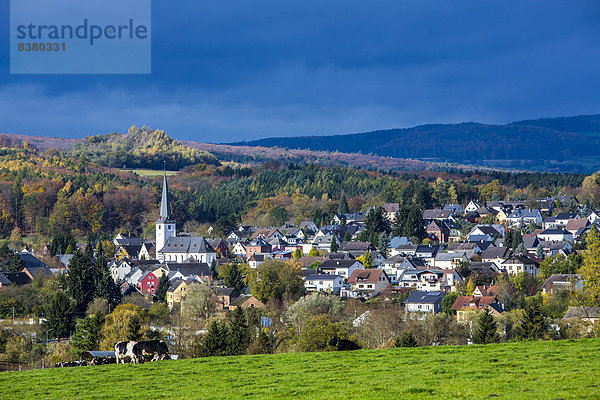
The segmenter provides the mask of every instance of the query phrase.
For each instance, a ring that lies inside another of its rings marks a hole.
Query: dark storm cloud
[[[598,68],[600,64],[600,15],[598,2],[508,1],[494,3],[478,1],[353,2],[343,1],[172,2],[154,1],[153,6],[153,74],[148,76],[8,76],[8,60],[2,58],[0,82],[0,132],[77,136],[125,129],[133,123],[165,128],[172,136],[197,140],[224,141],[282,135],[342,133],[413,125],[418,123],[474,121],[502,123],[518,119],[600,112]],[[2,8],[4,26],[8,9]],[[8,47],[6,31],[1,44]]]

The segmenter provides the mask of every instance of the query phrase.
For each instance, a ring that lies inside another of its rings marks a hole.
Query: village
[[[112,241],[114,254],[106,254],[109,274],[122,299],[140,298],[142,309],[158,301],[166,304],[173,321],[186,310],[186,294],[206,288],[214,316],[239,309],[261,313],[258,332],[265,331],[277,335],[272,310],[284,301],[288,310],[295,299],[324,296],[351,304],[362,304],[351,323],[355,327],[365,323],[375,311],[385,309],[385,303],[397,306],[397,321],[423,321],[440,314],[454,319],[454,323],[465,328],[452,343],[475,343],[473,324],[483,311],[499,320],[513,310],[527,307],[535,296],[542,296],[541,305],[554,308],[539,337],[568,337],[566,331],[574,325],[579,331],[570,335],[584,335],[592,331],[593,323],[599,318],[597,309],[573,302],[569,295],[582,289],[582,278],[575,272],[581,264],[585,239],[600,221],[600,214],[580,206],[574,196],[558,196],[538,200],[539,208],[526,208],[525,201],[471,201],[465,205],[449,204],[440,209],[420,210],[419,223],[424,239],[415,243],[413,235],[399,236],[393,234],[393,227],[400,213],[399,204],[386,203],[357,212],[336,214],[329,225],[317,226],[314,221],[306,220],[297,225],[290,223],[275,227],[239,226],[224,237],[201,237],[178,231],[172,212],[167,179],[164,175],[155,239],[143,238],[121,232]],[[56,265],[49,267],[27,248],[13,255],[21,259],[22,271],[0,271],[0,289],[31,284],[37,277],[68,276],[74,254],[56,254]],[[300,286],[276,296],[265,295],[265,287],[259,287],[261,275],[291,265],[292,275],[286,278]],[[154,327],[160,331],[151,338],[165,338],[174,348],[173,327]],[[506,317],[499,330],[506,339],[519,322]],[[211,329],[206,324],[194,325],[201,338]],[[89,350],[110,349],[110,343],[101,346],[99,337]],[[81,243],[76,246],[78,252],[99,256]],[[416,345],[412,331],[401,338]],[[379,347],[387,340],[400,340],[389,335],[375,343]],[[228,271],[238,272],[237,278],[226,277]],[[376,246],[367,238],[377,237]],[[50,242],[42,252],[50,252]],[[129,327],[121,332],[121,337],[129,331]]]

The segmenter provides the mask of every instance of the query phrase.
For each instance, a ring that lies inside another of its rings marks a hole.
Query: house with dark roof
[[[11,285],[23,285],[28,284],[32,282],[32,280],[29,276],[29,275],[24,272],[11,272],[5,271],[1,273],[11,282]]]
[[[216,258],[216,252],[204,237],[169,237],[164,246],[158,253],[158,259],[162,261],[180,262],[184,262],[188,260],[194,260],[198,262],[211,264]]]
[[[363,269],[363,265],[358,261],[354,259],[334,259],[332,260],[324,260],[320,265],[318,269],[322,273],[342,276],[344,278],[350,277],[355,270]]]
[[[583,289],[583,283],[579,275],[575,274],[553,274],[546,279],[542,285],[542,294],[550,293],[551,294],[560,291],[578,289]]]
[[[499,265],[507,259],[512,255],[511,249],[504,247],[489,247],[481,252],[481,258],[483,262],[492,262]]]
[[[307,291],[314,292],[339,293],[344,284],[344,277],[338,275],[328,274],[308,274],[304,279],[304,285]]]
[[[523,272],[533,276],[537,276],[540,272],[539,263],[538,263],[530,258],[523,255],[513,255],[507,259],[500,264],[499,267],[502,271],[507,272],[509,275],[521,273]]]
[[[216,306],[217,310],[228,310],[230,305],[241,295],[238,290],[234,288],[215,288]]]
[[[374,251],[375,249],[373,246],[370,242],[352,241],[345,241],[341,243],[340,247],[340,251],[344,252],[359,251],[365,252],[367,250]]]
[[[563,212],[561,213],[560,213],[555,216],[556,226],[559,227],[566,227],[570,219],[580,219],[582,218],[578,213],[574,212]]]
[[[572,233],[562,228],[548,228],[537,234],[538,238],[542,241],[566,241],[571,242],[573,241],[573,237]]]
[[[203,282],[210,282],[213,277],[213,273],[211,268],[208,264],[204,263],[182,263],[168,262],[164,264],[168,271],[176,271],[182,274],[185,279],[191,278],[196,280],[200,280]]]
[[[423,218],[423,220],[448,220],[453,219],[452,212],[452,210],[444,209],[445,210],[435,209],[431,209],[427,210],[423,210],[422,214]]]
[[[442,312],[441,304],[446,292],[441,291],[424,291],[414,290],[403,302],[403,304],[407,313],[414,313],[437,314]]]
[[[561,254],[566,257],[573,252],[573,247],[571,243],[567,241],[559,241],[553,242],[543,241],[539,244],[541,244],[545,257],[552,256],[559,254]]]

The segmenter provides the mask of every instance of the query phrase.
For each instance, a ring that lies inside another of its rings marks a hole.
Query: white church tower
[[[171,220],[171,215],[169,203],[169,197],[167,180],[165,172],[163,179],[163,186],[159,217],[155,224],[156,224],[156,253],[157,259],[159,259],[158,254],[163,248],[169,238],[176,237],[176,225],[175,221]]]

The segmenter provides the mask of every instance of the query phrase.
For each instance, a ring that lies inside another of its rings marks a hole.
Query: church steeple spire
[[[161,202],[160,209],[159,217],[159,221],[168,221],[171,216],[171,212],[169,203],[169,199],[168,186],[167,182],[166,171],[163,176],[163,185]]]

